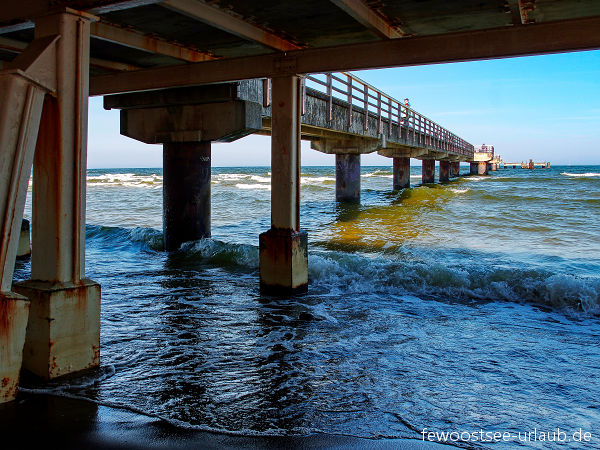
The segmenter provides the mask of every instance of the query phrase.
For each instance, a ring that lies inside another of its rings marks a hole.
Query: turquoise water
[[[184,244],[178,253],[162,253],[162,171],[158,169],[89,170],[88,174],[87,233],[87,274],[102,285],[102,365],[98,371],[45,387],[57,393],[81,396],[100,402],[123,405],[168,419],[183,426],[244,434],[299,434],[326,432],[375,438],[400,436],[421,439],[421,431],[495,431],[515,433],[544,430],[589,431],[594,439],[587,447],[600,447],[600,166],[559,166],[546,170],[505,169],[485,177],[469,176],[441,185],[420,186],[420,167],[412,167],[413,188],[393,193],[390,167],[363,167],[361,205],[336,205],[334,167],[306,167],[302,169],[302,228],[309,232],[309,294],[285,300],[261,296],[258,287],[258,234],[270,227],[270,174],[268,168],[212,168],[212,239]],[[516,439],[483,447],[581,447],[581,443],[520,442]],[[28,261],[17,263],[16,279],[28,278]]]

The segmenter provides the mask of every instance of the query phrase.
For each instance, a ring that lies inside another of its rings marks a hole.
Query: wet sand
[[[100,405],[88,401],[42,394],[20,393],[16,401],[0,405],[0,427],[3,437],[2,449],[45,448],[113,449],[174,449],[201,448],[205,449],[242,448],[298,448],[303,449],[320,448],[335,449],[348,448],[371,449],[432,449],[448,447],[415,439],[389,439],[375,440],[333,435],[319,434],[301,437],[297,436],[236,436],[185,429],[171,424],[164,420],[122,409]]]

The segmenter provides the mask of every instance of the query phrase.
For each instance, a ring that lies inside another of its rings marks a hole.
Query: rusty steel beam
[[[150,36],[131,29],[101,21],[91,23],[91,31],[93,36],[100,39],[144,51],[163,55],[189,62],[199,62],[219,59],[214,55],[154,36]],[[33,22],[27,21],[11,27],[0,28],[0,34],[26,29],[35,27]]]
[[[361,24],[382,38],[386,39],[390,39],[403,37],[406,33],[398,28],[393,26],[384,18],[372,9],[361,0],[330,0],[333,3]]]
[[[303,48],[271,32],[250,23],[223,10],[200,1],[192,0],[167,0],[160,4],[171,10],[207,24],[221,30],[245,39],[259,43],[269,48],[281,51],[288,51]]]
[[[173,66],[95,77],[91,81],[90,95],[101,95],[249,79],[296,74],[359,70],[375,68],[396,67],[532,55],[594,49],[600,48],[600,16],[590,18],[534,24],[521,27],[508,27],[430,36],[413,37],[334,47],[301,50],[290,52],[229,59],[177,66]]]
[[[117,72],[120,71],[140,70],[140,67],[130,64],[107,60],[99,58],[90,58],[90,66]],[[0,49],[13,53],[17,53],[18,54],[25,50],[29,44],[25,42],[3,37],[0,36]]]
[[[126,46],[149,52],[168,56],[188,62],[199,62],[217,59],[214,55],[204,52],[156,37],[147,35],[131,29],[125,28],[112,24],[106,22],[100,21],[91,24],[91,33],[96,38]]]

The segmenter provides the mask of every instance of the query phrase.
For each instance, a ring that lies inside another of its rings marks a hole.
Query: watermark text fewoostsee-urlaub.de
[[[482,429],[476,430],[446,431],[437,431],[424,428],[421,433],[423,441],[438,442],[479,442],[483,443],[506,442],[554,442],[558,443],[579,442],[584,443],[591,442],[593,437],[591,432],[579,428],[571,431],[566,431],[557,427],[557,428],[549,430],[540,430],[536,428],[526,431],[487,431]]]

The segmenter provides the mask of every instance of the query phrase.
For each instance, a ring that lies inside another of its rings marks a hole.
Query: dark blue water
[[[418,186],[420,167],[413,167],[413,189],[391,192],[392,174],[389,167],[363,167],[361,206],[336,206],[334,167],[302,168],[302,227],[309,232],[310,294],[286,300],[262,297],[258,289],[258,234],[270,227],[269,168],[213,168],[213,239],[185,244],[178,253],[162,253],[162,173],[160,169],[89,170],[88,177],[87,274],[102,285],[102,367],[95,373],[48,386],[53,391],[143,410],[189,427],[247,434],[303,434],[317,431],[371,437],[421,437],[421,430],[526,432],[581,429],[593,434],[592,448],[600,448],[600,166],[580,166],[530,170],[510,169],[433,186]],[[520,442],[516,440],[488,445],[493,448],[534,447],[581,447],[583,443]],[[18,262],[16,278],[27,278],[28,262]]]

